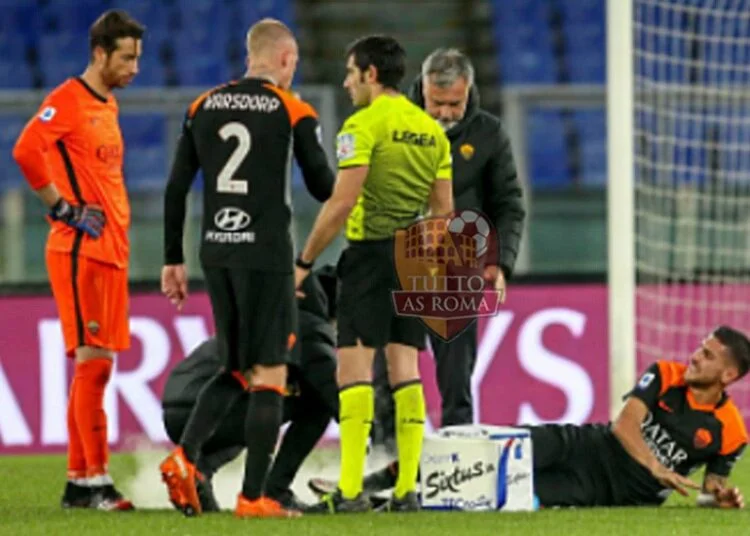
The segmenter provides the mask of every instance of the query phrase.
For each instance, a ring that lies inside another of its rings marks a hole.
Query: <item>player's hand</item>
[[[673,471],[660,464],[656,468],[651,471],[654,478],[663,486],[674,490],[684,496],[689,496],[689,489],[700,490],[701,486],[692,480]]]
[[[161,279],[161,288],[162,292],[170,301],[174,305],[180,310],[187,298],[188,293],[187,286],[187,272],[184,264],[178,265],[165,265],[162,270]]]
[[[495,290],[498,294],[499,303],[504,303],[506,298],[506,281],[502,269],[496,265],[489,265],[485,267],[483,277],[488,283],[492,284]]]
[[[51,208],[49,214],[50,218],[55,221],[60,221],[74,228],[82,231],[94,239],[99,237],[106,223],[106,217],[101,207],[97,205],[82,205],[78,206],[70,204],[61,197]]]
[[[714,495],[716,500],[716,506],[720,508],[735,509],[741,509],[745,507],[743,495],[737,487],[731,488],[719,488],[714,491]]]
[[[299,298],[305,298],[305,293],[301,289],[303,283],[307,276],[309,275],[310,271],[309,269],[302,268],[298,266],[295,266],[295,282],[296,296]]]

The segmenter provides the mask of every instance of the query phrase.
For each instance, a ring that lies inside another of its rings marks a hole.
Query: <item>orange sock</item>
[[[109,455],[107,439],[107,419],[103,408],[104,392],[112,370],[112,360],[107,358],[96,358],[76,364],[75,375],[76,386],[75,407],[75,419],[83,446],[88,478],[107,474],[108,459]]]
[[[87,477],[86,468],[86,464],[82,442],[75,419],[75,401],[76,387],[77,383],[74,377],[70,387],[67,412],[68,448],[68,480],[73,480],[84,479]]]

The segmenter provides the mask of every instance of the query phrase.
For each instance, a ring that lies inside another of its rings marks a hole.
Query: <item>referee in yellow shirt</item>
[[[362,108],[347,119],[337,138],[338,175],[332,196],[322,207],[306,245],[297,259],[296,280],[298,289],[317,258],[346,224],[348,244],[339,261],[340,295],[338,307],[338,373],[341,444],[341,472],[338,489],[311,510],[322,512],[355,512],[369,510],[369,502],[362,493],[366,448],[374,411],[372,370],[375,348],[385,347],[396,412],[396,438],[400,471],[397,484],[387,508],[394,511],[409,511],[419,509],[415,485],[424,432],[425,406],[418,366],[418,351],[425,346],[426,329],[419,319],[397,316],[392,301],[392,291],[399,289],[394,263],[394,236],[397,230],[409,226],[428,209],[433,216],[447,216],[453,210],[451,153],[449,142],[439,124],[397,89],[405,73],[405,51],[396,40],[387,36],[369,36],[356,41],[347,52],[347,74],[344,84],[355,106]]]

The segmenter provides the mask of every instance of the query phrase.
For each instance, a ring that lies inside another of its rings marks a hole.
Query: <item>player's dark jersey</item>
[[[293,268],[291,184],[292,156],[298,161],[309,192],[321,202],[330,196],[334,178],[320,142],[320,130],[315,111],[310,105],[264,79],[246,78],[210,90],[196,99],[188,110],[168,186],[165,204],[167,265],[182,263],[182,228],[184,221],[184,197],[198,169],[202,170],[204,180],[201,261],[205,266],[237,266],[264,271],[291,273]]]
[[[635,387],[627,396],[636,397],[645,403],[649,411],[641,427],[642,436],[657,459],[668,468],[685,476],[705,465],[706,472],[727,477],[747,443],[747,435],[743,419],[733,401],[725,394],[716,406],[698,404],[685,384],[684,377],[686,366],[675,362],[659,361],[648,368]],[[615,494],[618,503],[660,503],[669,493],[650,474],[647,470],[628,455],[614,436],[610,433],[613,459],[616,470],[614,478]]]

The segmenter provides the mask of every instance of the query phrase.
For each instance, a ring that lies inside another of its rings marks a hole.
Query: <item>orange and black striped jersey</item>
[[[702,405],[695,400],[684,379],[686,365],[668,361],[657,361],[643,373],[634,389],[628,395],[642,400],[650,410],[641,427],[643,438],[657,458],[667,467],[685,476],[705,464],[707,473],[727,476],[747,444],[747,434],[743,418],[733,401],[725,393],[716,405]]]
[[[196,173],[200,168],[204,179],[201,261],[204,266],[240,266],[255,270],[291,273],[293,265],[291,186],[292,156],[297,160],[309,191],[319,201],[325,201],[331,194],[334,178],[321,143],[320,129],[315,110],[308,104],[265,79],[247,78],[215,88],[198,97],[188,109],[166,192],[165,205],[165,263],[178,264],[183,262],[182,240],[185,211],[185,198]]]
[[[129,254],[128,230],[130,222],[130,209],[123,176],[124,145],[118,121],[118,106],[113,94],[105,97],[97,93],[80,78],[71,78],[52,91],[44,100],[37,115],[28,122],[16,143],[13,154],[29,184],[36,190],[53,182],[63,198],[72,204],[96,204],[103,208],[107,221],[101,236],[96,239],[84,235],[80,237],[79,254],[103,262],[122,268],[127,267]],[[78,231],[60,222],[52,222],[47,245],[49,251],[72,252]]]

